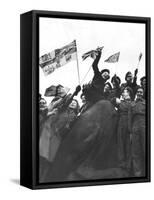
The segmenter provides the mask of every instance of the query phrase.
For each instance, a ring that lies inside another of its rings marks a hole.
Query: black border
[[[30,188],[35,189],[67,187],[82,186],[101,185],[114,184],[133,183],[146,182],[150,182],[151,178],[151,147],[150,124],[151,119],[150,118],[151,112],[150,114],[151,104],[151,73],[150,68],[151,62],[150,64],[151,56],[151,34],[150,36],[151,30],[151,19],[147,17],[139,17],[121,16],[96,14],[74,13],[68,12],[46,11],[41,11],[35,10],[27,13],[31,13],[32,25],[32,61],[31,65],[32,69],[32,139],[31,147],[32,149],[32,176],[31,185],[26,186]],[[114,22],[137,23],[142,23],[146,26],[145,30],[146,40],[145,38],[146,46],[146,65],[147,87],[147,109],[146,122],[147,124],[146,129],[147,133],[146,148],[146,176],[138,178],[125,178],[102,180],[96,180],[74,181],[47,183],[39,183],[39,152],[39,124],[38,111],[39,105],[38,107],[39,84],[39,67],[38,69],[39,63],[39,17],[55,18],[59,18],[84,20],[88,20],[107,21]],[[22,180],[21,182],[22,186],[26,184],[22,184]],[[22,159],[22,152],[21,157]]]

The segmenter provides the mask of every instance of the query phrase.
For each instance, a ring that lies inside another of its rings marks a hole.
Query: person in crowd
[[[125,77],[126,82],[121,84],[121,91],[125,90],[124,89],[124,88],[129,87],[132,89],[133,93],[133,100],[135,98],[135,94],[138,87],[137,82],[137,76],[138,70],[137,68],[134,72],[134,78],[133,75],[129,70],[126,74]]]
[[[67,94],[66,91],[63,86],[58,87],[56,90],[54,101],[52,99],[52,103],[50,106],[50,111],[51,113],[49,114],[47,119],[44,124],[41,135],[43,136],[40,139],[40,154],[41,156],[46,158],[48,161],[53,162],[54,159],[57,151],[62,140],[68,131],[72,123],[76,117],[79,109],[78,107],[78,103],[73,100],[74,96],[76,96],[81,89],[81,88],[82,87],[78,86],[73,94]]]
[[[85,95],[87,99],[92,105],[103,98],[103,94],[105,83],[110,77],[110,71],[108,69],[104,69],[100,71],[98,67],[98,63],[101,57],[101,50],[99,47],[97,50],[97,54],[92,65],[93,70],[94,74],[93,78],[90,84],[86,84],[83,88],[83,92]]]
[[[111,95],[112,87],[110,83],[108,82],[106,82],[104,88],[103,95],[103,99],[106,100],[110,100],[111,99]]]
[[[86,104],[86,98],[84,94],[82,93],[80,96],[82,103],[82,105]]]
[[[59,85],[52,87],[51,85],[50,93],[51,91],[53,96],[54,94],[54,97],[48,107],[48,113],[49,111],[48,115],[51,115],[56,113],[57,111],[57,109],[62,103],[63,98],[67,96],[68,88],[63,86],[59,84]]]
[[[47,116],[48,110],[47,103],[45,99],[41,97],[43,96],[40,94],[39,95],[39,117],[40,127],[41,129],[42,125],[44,122]]]
[[[80,115],[85,112],[88,108],[88,103],[84,94],[82,93],[80,96],[82,103],[82,105],[80,109]]]
[[[121,85],[121,80],[116,74],[112,77],[111,81],[112,85],[111,96],[111,98],[118,97],[116,98],[120,98],[121,92],[120,83]]]
[[[140,80],[140,86],[143,88],[144,92],[143,97],[145,100],[146,94],[146,76],[143,76]]]
[[[130,113],[131,121],[131,125],[132,143],[131,147],[132,157],[133,171],[133,175],[138,177],[146,175],[145,174],[145,114],[146,110],[145,106],[145,101],[143,97],[144,93],[144,89],[141,87],[140,87],[137,89],[135,101],[133,103],[131,107]]]
[[[61,118],[59,122],[60,123],[65,124],[61,127],[61,131],[59,128],[59,132],[62,138],[64,138],[67,134],[73,125],[75,121],[76,120],[79,113],[80,107],[78,101],[75,99],[73,99],[69,105],[64,109],[63,107],[63,111],[60,113],[58,114],[61,114],[60,118]],[[63,123],[63,121],[66,121],[66,123]]]
[[[133,96],[133,92],[131,88],[130,87],[126,87],[122,92],[122,100],[118,99],[120,98],[115,98],[111,101],[118,110],[119,116],[118,128],[117,133],[118,148],[118,152],[119,166],[123,169],[127,171],[129,174],[131,167],[131,156],[130,149],[131,151],[130,142],[130,125],[129,112],[131,105]]]

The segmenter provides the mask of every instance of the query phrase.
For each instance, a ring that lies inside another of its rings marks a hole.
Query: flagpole
[[[91,64],[87,72],[83,78],[81,82],[82,85],[83,83],[86,78],[92,67],[92,66]]]
[[[80,81],[80,77],[79,66],[78,57],[78,53],[76,53],[77,55],[76,54],[77,60],[77,67],[78,79],[79,85],[81,85]],[[76,40],[73,41],[75,41],[76,49],[77,50]],[[76,52],[77,52],[77,51],[76,50]]]

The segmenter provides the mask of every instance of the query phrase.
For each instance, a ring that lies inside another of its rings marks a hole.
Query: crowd
[[[77,86],[75,92],[72,94],[68,94],[64,86],[60,85],[54,87],[54,93],[52,86],[51,90],[54,97],[48,106],[46,100],[41,95],[39,96],[40,130],[40,173],[42,177],[44,172],[44,166],[49,167],[50,163],[53,163],[62,140],[65,139],[76,122],[79,118],[99,101],[109,101],[114,108],[118,116],[117,128],[116,133],[118,147],[117,151],[118,157],[119,167],[131,173],[131,175],[139,177],[145,175],[145,132],[146,96],[146,78],[145,76],[140,79],[140,85],[137,84],[137,79],[138,69],[136,69],[133,75],[130,71],[125,74],[125,83],[121,83],[121,79],[115,74],[111,79],[111,83],[109,82],[110,76],[110,71],[107,69],[99,70],[98,65],[101,55],[101,50],[98,49],[97,55],[93,62],[92,66],[94,74],[93,79],[89,83],[82,86]],[[78,101],[73,97],[77,96],[80,91],[82,91],[80,97],[82,101],[82,105],[80,107]]]

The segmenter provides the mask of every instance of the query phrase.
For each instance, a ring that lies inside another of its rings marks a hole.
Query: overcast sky
[[[110,22],[83,20],[57,19],[49,18],[40,18],[40,56],[41,56],[54,50],[55,49],[60,48],[70,43],[75,39],[77,43],[78,60],[79,64],[80,71],[80,75],[81,81],[91,65],[93,61],[92,58],[88,58],[83,62],[81,56],[86,52],[90,50],[95,49],[99,46],[104,46],[99,64],[99,69],[107,68],[110,69],[111,77],[115,72],[121,79],[124,83],[124,78],[127,71],[134,71],[137,65],[140,52],[144,53],[143,54],[141,61],[139,65],[138,82],[141,77],[145,75],[145,24],[130,23]],[[51,74],[45,77],[41,68],[40,69],[40,93],[44,94],[46,88],[53,84],[54,85],[61,84],[70,88],[72,93],[78,84],[77,67],[77,61],[73,61],[56,70]],[[113,54],[120,51],[119,63],[110,64],[103,61]],[[85,83],[89,82],[93,78],[93,73],[92,68],[89,73],[84,82]],[[48,102],[52,99],[48,97],[46,99]]]

